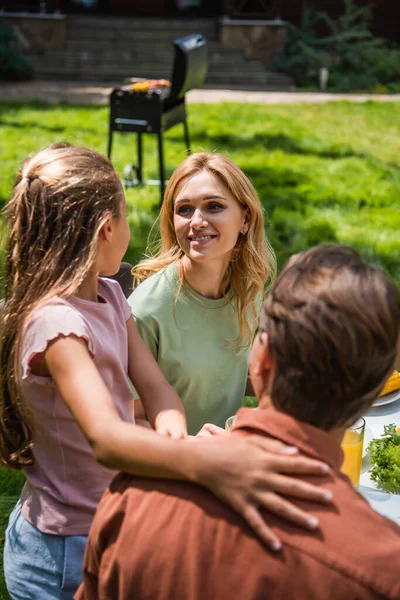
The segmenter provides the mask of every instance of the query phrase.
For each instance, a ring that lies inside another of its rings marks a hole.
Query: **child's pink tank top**
[[[131,310],[118,283],[107,279],[99,279],[99,296],[103,301],[98,303],[73,297],[53,299],[33,313],[24,331],[21,356],[22,389],[24,400],[31,409],[34,428],[34,465],[24,470],[27,479],[21,498],[23,516],[44,533],[63,535],[87,535],[98,501],[116,472],[97,464],[89,444],[50,378],[33,375],[30,369],[30,362],[35,355],[44,351],[51,340],[61,336],[72,335],[83,338],[123,420],[133,422],[133,403],[132,394],[128,381],[128,347],[126,322],[131,315]]]

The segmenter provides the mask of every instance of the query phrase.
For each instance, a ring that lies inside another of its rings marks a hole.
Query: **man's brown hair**
[[[276,367],[271,396],[272,403],[279,410],[307,423],[326,430],[348,425],[368,409],[381,390],[385,381],[393,369],[399,345],[400,311],[400,294],[395,284],[381,269],[365,263],[354,249],[342,246],[319,246],[292,257],[281,272],[264,305],[260,319],[260,329],[268,333],[270,346],[276,358]]]

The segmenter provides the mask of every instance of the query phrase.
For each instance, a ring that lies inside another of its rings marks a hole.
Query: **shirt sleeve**
[[[60,337],[66,337],[73,336],[84,339],[87,344],[89,352],[93,357],[95,354],[94,347],[89,328],[84,318],[80,312],[70,305],[65,302],[60,301],[46,305],[35,312],[30,318],[24,330],[22,342],[21,355],[21,372],[22,380],[39,383],[47,384],[52,379],[49,377],[35,375],[31,370],[31,361],[36,355],[41,354],[47,349],[49,343]]]
[[[153,355],[156,361],[158,356],[158,341],[156,335],[141,319],[134,315],[133,315],[135,322],[137,328],[143,340]],[[134,399],[138,399],[140,396],[134,386],[132,384],[132,392]]]

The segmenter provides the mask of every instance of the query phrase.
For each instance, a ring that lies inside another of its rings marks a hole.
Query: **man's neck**
[[[264,393],[259,397],[259,406],[262,411],[267,409],[271,411],[283,414],[288,414],[288,416],[293,416],[289,414],[278,410],[277,410],[273,404],[270,394]],[[341,428],[333,429],[329,431],[323,431],[328,435],[336,442],[340,445],[343,439],[345,432],[347,428],[342,426]]]

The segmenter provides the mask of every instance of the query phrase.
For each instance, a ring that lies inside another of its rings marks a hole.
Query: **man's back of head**
[[[274,359],[274,371],[270,390],[258,385],[258,396],[268,391],[273,405],[276,409],[297,419],[327,431],[347,426],[367,411],[383,387],[385,381],[393,369],[399,346],[400,308],[399,292],[395,284],[378,268],[364,262],[355,250],[341,246],[318,246],[291,258],[281,272],[262,308],[258,330],[267,334],[266,339]]]

